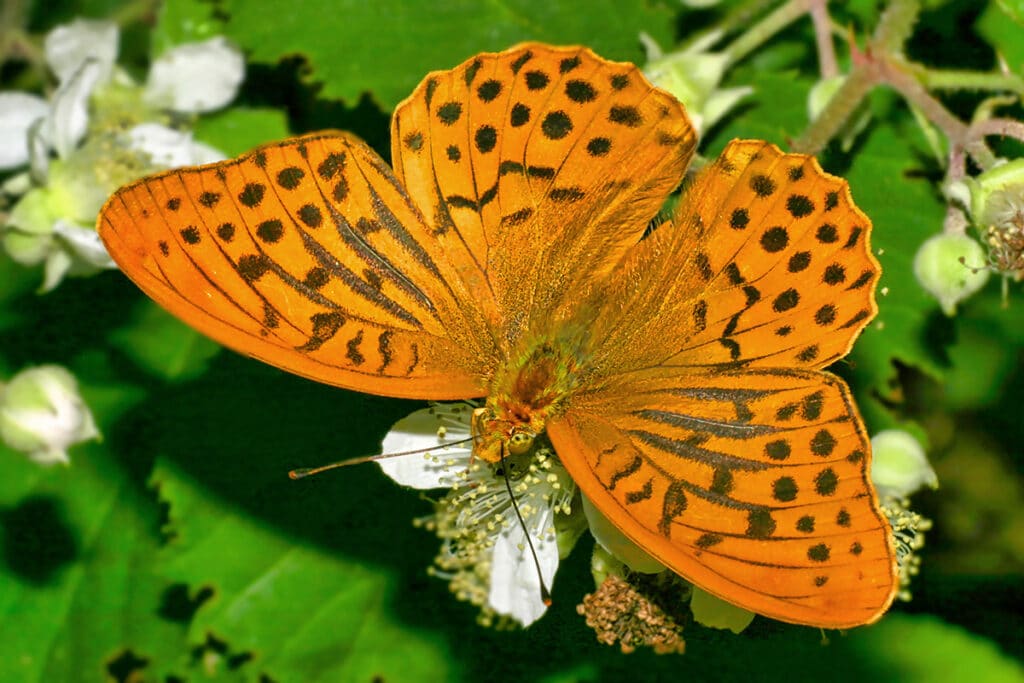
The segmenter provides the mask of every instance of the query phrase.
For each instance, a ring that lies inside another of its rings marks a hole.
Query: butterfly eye
[[[524,453],[531,448],[535,437],[532,433],[521,431],[515,431],[510,437],[508,443],[508,450],[513,455],[519,455]]]

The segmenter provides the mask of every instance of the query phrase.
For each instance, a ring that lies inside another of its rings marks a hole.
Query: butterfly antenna
[[[503,477],[511,502],[519,523],[525,534],[526,539],[538,576],[540,587],[541,600],[545,606],[550,607],[552,603],[552,599],[549,591],[545,583],[536,551],[532,542],[530,534],[520,511],[517,500],[513,492],[510,481],[508,471],[508,467],[505,454],[505,445],[503,442],[500,454],[500,459]]]
[[[297,480],[327,471],[353,465],[382,460],[393,457],[426,453],[444,448],[444,447],[468,443],[474,439],[470,437],[436,446],[405,451],[357,457],[310,468],[299,468],[289,471],[288,476],[293,480]]]

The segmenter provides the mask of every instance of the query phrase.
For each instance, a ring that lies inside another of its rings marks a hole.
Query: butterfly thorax
[[[547,422],[563,412],[568,400],[580,384],[586,371],[578,350],[578,345],[561,341],[544,340],[525,346],[526,350],[513,358],[494,377],[486,404],[478,412],[474,420],[474,433],[477,439],[474,451],[477,456],[489,462],[498,461],[504,455],[518,455],[530,449],[535,438],[543,433]]]

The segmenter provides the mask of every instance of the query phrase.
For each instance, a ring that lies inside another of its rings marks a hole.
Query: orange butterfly
[[[482,54],[450,71],[432,73],[395,112],[392,127],[393,172],[362,140],[342,132],[313,134],[266,146],[235,160],[146,178],[115,193],[102,212],[97,228],[115,261],[147,294],[195,328],[236,350],[316,381],[379,395],[434,400],[487,397],[475,420],[477,457],[494,462],[505,452],[524,452],[544,433],[585,496],[631,540],[686,579],[727,601],[778,620],[827,627],[848,627],[875,621],[887,609],[897,588],[893,543],[869,479],[869,441],[846,384],[820,369],[842,357],[876,311],[874,288],[880,270],[869,248],[870,220],[853,205],[846,182],[823,172],[815,160],[759,141],[735,141],[687,187],[674,215],[644,239],[645,229],[683,176],[697,140],[680,103],[648,83],[635,66],[605,61],[584,48],[524,44],[499,54]]]

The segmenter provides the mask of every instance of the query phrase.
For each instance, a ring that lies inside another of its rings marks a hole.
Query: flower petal
[[[583,509],[589,524],[591,532],[595,539],[604,549],[624,563],[633,571],[652,574],[666,570],[664,565],[637,546],[620,531],[588,500],[586,496],[582,496]]]
[[[239,49],[221,35],[205,41],[182,45],[166,52],[152,64],[145,89],[144,98],[150,104],[176,111],[198,113],[219,109],[233,100],[244,78],[244,59]]]
[[[190,132],[180,131],[155,123],[145,123],[133,127],[128,133],[132,147],[149,155],[155,165],[169,169],[184,166],[203,164],[225,159],[223,152],[204,144],[194,141]]]
[[[458,480],[457,473],[468,466],[472,449],[467,445],[447,446],[439,436],[439,429],[446,425],[436,409],[421,409],[398,421],[383,439],[382,450],[384,454],[430,449],[429,453],[420,453],[386,458],[376,461],[383,472],[398,484],[418,489],[450,488]],[[455,428],[453,438],[446,438],[448,442],[465,437]],[[468,422],[464,432],[468,437]]]
[[[118,52],[119,28],[114,22],[79,18],[68,24],[58,26],[47,34],[44,45],[47,62],[62,83],[74,75],[87,60],[95,61],[99,67],[99,77],[102,82],[108,80]]]
[[[32,94],[19,92],[0,92],[0,170],[14,169],[25,164],[29,161],[29,130],[34,122],[47,116],[50,109],[45,99]]]
[[[44,271],[44,279],[39,289],[39,294],[44,294],[49,292],[56,288],[70,272],[74,263],[72,256],[67,252],[61,249],[52,249],[48,254],[45,262]]]
[[[105,269],[117,269],[117,265],[108,253],[95,229],[91,227],[85,227],[60,219],[55,222],[53,229],[53,234],[64,242],[70,252],[76,259],[96,268]]]
[[[98,61],[90,59],[85,62],[69,79],[63,82],[54,95],[51,113],[43,132],[49,144],[62,159],[68,157],[84,136],[88,125],[88,103],[91,95],[102,75],[102,66]]]
[[[542,574],[545,586],[552,587],[559,561],[557,544],[552,540],[546,540],[531,533],[531,537],[540,567],[540,576],[526,541],[526,533],[521,525],[515,524],[495,539],[491,564],[491,581],[488,603],[495,612],[512,617],[524,626],[528,626],[541,617],[547,608],[542,599],[540,578]]]

